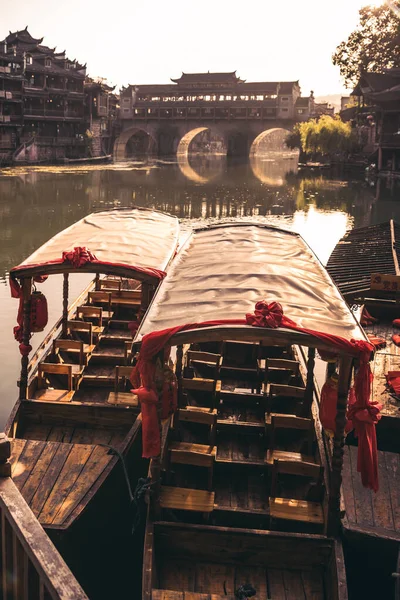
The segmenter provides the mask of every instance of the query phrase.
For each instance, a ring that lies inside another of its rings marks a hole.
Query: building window
[[[298,114],[303,114],[305,112],[304,109],[298,109]]]
[[[130,109],[129,108],[125,108],[122,110],[126,113],[130,111]]]
[[[123,103],[128,104],[130,102],[130,98],[123,98]]]
[[[281,100],[283,102],[288,102],[289,98],[288,100],[288,97],[282,97]]]
[[[65,67],[68,71],[71,67],[71,64],[68,62],[65,63]]]
[[[281,111],[284,112],[288,112],[288,109],[286,108],[282,108]]]
[[[32,56],[28,54],[26,56],[26,63],[27,65],[31,65],[32,63]]]
[[[45,67],[51,67],[51,59],[49,58],[45,58]]]

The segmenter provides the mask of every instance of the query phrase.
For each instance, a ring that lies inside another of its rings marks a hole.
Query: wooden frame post
[[[314,390],[314,378],[315,356],[316,352],[314,347],[309,347],[308,352],[307,368],[307,372],[305,392],[303,404],[301,413],[303,417],[310,417],[312,404],[313,400]]]
[[[159,518],[161,510],[160,505],[161,477],[161,469],[162,435],[162,399],[164,383],[164,348],[157,355],[155,359],[156,363],[155,370],[155,382],[158,399],[157,408],[157,413],[159,426],[160,444],[160,455],[151,459],[151,479],[154,484],[153,489],[153,509],[155,518]]]
[[[337,410],[335,422],[336,426],[336,430],[333,440],[333,448],[328,509],[327,536],[337,537],[340,530],[340,502],[344,448],[344,432],[346,421],[346,414],[348,394],[350,386],[351,377],[353,362],[353,358],[346,356],[341,356],[339,362],[339,374],[338,387]]]
[[[23,324],[22,328],[23,332],[22,343],[25,347],[30,347],[31,330],[31,305],[32,283],[32,278],[25,278],[22,283],[23,317]],[[19,386],[20,388],[19,399],[21,400],[26,399],[27,395],[28,380],[28,376],[29,354],[23,354],[21,360],[21,370]]]
[[[146,282],[142,281],[141,286],[141,304],[140,309],[144,312],[146,311],[150,303],[151,299],[154,294],[154,290],[153,286]]]
[[[68,311],[69,288],[69,273],[63,273],[63,303],[62,326],[62,333],[64,337],[67,331]]]
[[[176,363],[176,368],[175,373],[177,380],[178,389],[177,394],[177,403],[179,408],[183,408],[182,395],[182,382],[183,360],[183,345],[177,346]]]

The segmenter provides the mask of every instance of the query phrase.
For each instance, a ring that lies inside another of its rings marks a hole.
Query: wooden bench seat
[[[319,503],[302,500],[283,498],[269,498],[270,518],[298,521],[320,525],[324,525],[324,518],[322,506]]]
[[[112,319],[114,315],[114,311],[112,311],[111,306],[111,292],[108,291],[98,290],[96,291],[92,291],[88,293],[88,300],[89,304],[94,306],[99,305],[102,309],[102,318],[108,321]]]
[[[160,504],[161,508],[192,511],[206,513],[211,513],[214,508],[215,493],[209,491],[186,488],[173,487],[165,486],[161,486],[160,495]]]
[[[71,402],[76,391],[72,391],[57,389],[51,389],[47,388],[45,389],[40,389],[35,392],[34,396],[34,400],[38,400],[52,402]]]
[[[141,305],[141,300],[139,299],[130,298],[118,297],[113,296],[111,301],[112,305],[124,306],[133,307],[140,307]]]
[[[139,401],[138,396],[132,393],[128,392],[110,392],[107,399],[107,403],[116,405],[120,404],[130,406],[135,406],[133,407],[139,406]]]
[[[263,393],[269,396],[276,396],[288,398],[300,399],[304,399],[305,391],[304,387],[295,386],[283,384],[270,383],[263,383]]]
[[[297,452],[286,451],[284,450],[269,449],[266,454],[265,461],[268,465],[273,465],[274,460],[281,460],[317,464],[313,456],[308,455]]]
[[[219,384],[219,390],[222,382],[216,381],[212,379],[200,378],[195,377],[193,378],[182,378],[182,390],[191,390],[198,391],[213,392],[217,388],[216,384]]]
[[[199,444],[183,442],[171,442],[168,447],[171,459],[171,463],[186,464],[195,466],[212,467],[216,454],[216,447],[211,445]]]
[[[187,591],[178,591],[158,589],[153,589],[152,592],[151,600],[236,600],[235,596],[230,594],[226,595],[222,595],[213,593],[203,593]]]
[[[178,410],[178,415],[179,421],[185,422],[189,422],[203,424],[207,424],[211,426],[215,424],[217,416],[217,409],[210,409],[207,407],[201,407],[187,406],[186,408]]]

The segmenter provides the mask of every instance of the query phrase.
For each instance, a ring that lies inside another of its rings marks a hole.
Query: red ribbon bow
[[[284,316],[281,304],[275,301],[269,303],[265,300],[261,300],[256,303],[254,313],[246,313],[246,324],[256,326],[271,328],[277,328],[280,326],[286,327],[295,326],[297,325],[290,319]]]
[[[97,260],[94,254],[93,254],[85,247],[74,247],[73,251],[67,251],[63,252],[62,257],[63,262],[71,262],[74,268],[79,268],[87,263],[92,261]]]

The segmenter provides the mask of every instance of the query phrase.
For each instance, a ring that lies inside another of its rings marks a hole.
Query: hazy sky
[[[116,86],[146,83],[167,83],[171,77],[179,77],[181,72],[236,71],[239,76],[248,81],[299,80],[304,96],[313,89],[317,95],[345,92],[337,68],[332,65],[331,56],[337,45],[348,36],[357,24],[359,7],[367,3],[362,0],[241,0],[202,0],[198,2],[186,0],[41,0],[0,0],[0,40],[9,32],[22,29],[27,25],[33,37],[44,37],[43,43],[60,51],[66,49],[68,57],[87,63],[89,75],[105,77]],[[379,4],[379,0],[370,3]]]

